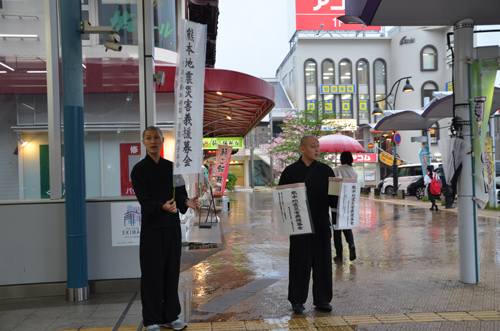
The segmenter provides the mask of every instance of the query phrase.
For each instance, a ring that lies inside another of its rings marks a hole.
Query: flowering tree
[[[317,110],[304,110],[293,113],[288,113],[282,124],[282,133],[271,142],[268,154],[274,159],[274,170],[283,171],[286,166],[297,161],[301,154],[300,147],[300,140],[304,135],[309,134],[319,138],[326,135],[336,133],[342,128],[337,128],[333,131],[323,131],[322,126],[325,120],[334,119],[336,118],[335,114],[327,114],[323,111],[322,103],[318,102],[317,106]],[[320,152],[318,160],[327,164],[333,164],[332,160],[331,153]]]

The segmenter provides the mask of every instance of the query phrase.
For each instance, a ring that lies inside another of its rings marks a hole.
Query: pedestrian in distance
[[[439,185],[439,189],[441,186],[440,179],[438,174],[437,173],[433,171],[435,166],[429,165],[427,167],[427,173],[424,177],[424,184],[427,185],[427,190],[428,196],[429,198],[432,203],[430,210],[433,210],[433,207],[438,212],[438,208],[435,202],[436,200],[440,200],[440,188],[438,193],[435,191],[433,191],[433,180],[434,180],[438,181]]]
[[[343,250],[342,239],[341,237],[343,232],[347,243],[349,248],[349,257],[350,261],[354,261],[356,258],[356,254],[354,242],[353,234],[351,229],[346,229],[342,230],[334,230],[334,244],[336,255],[333,260],[336,262],[343,262]],[[348,151],[343,151],[340,156],[341,165],[333,169],[334,173],[336,177],[345,178],[353,178],[357,179],[358,175],[352,166],[353,160],[352,154]],[[332,213],[332,221],[335,222],[336,218],[336,207]]]
[[[285,168],[279,180],[279,185],[299,183],[305,183],[310,213],[315,233],[290,236],[289,265],[289,275],[288,298],[292,306],[294,313],[299,314],[305,310],[304,305],[308,296],[309,283],[312,270],[312,284],[313,304],[318,310],[331,311],[332,307],[330,303],[333,295],[332,286],[331,226],[330,222],[329,207],[336,206],[337,201],[334,196],[328,195],[329,177],[335,176],[331,167],[318,161],[319,153],[319,142],[317,138],[311,135],[304,135],[300,143],[301,157],[294,163]]]
[[[173,163],[159,156],[164,140],[160,128],[151,126],[145,129],[142,142],[148,154],[134,166],[131,175],[134,192],[141,206],[141,213],[142,217],[140,241],[141,295],[143,323],[147,331],[160,331],[159,326],[180,331],[188,326],[177,317],[182,312],[178,294],[182,240],[179,212],[186,213],[188,208],[197,209],[200,205],[197,198],[189,199],[184,185],[174,189]]]

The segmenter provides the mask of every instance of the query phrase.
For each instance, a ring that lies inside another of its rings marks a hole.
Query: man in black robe
[[[197,198],[188,198],[185,186],[176,187],[174,198],[173,163],[160,157],[160,153],[164,141],[161,130],[156,127],[148,127],[143,133],[143,138],[142,142],[146,149],[147,153],[146,157],[135,165],[131,174],[132,183],[137,198],[141,206],[142,222],[140,240],[141,294],[143,323],[148,331],[160,331],[159,326],[177,330],[183,330],[187,325],[177,317],[181,311],[178,293],[178,287],[180,268],[181,247],[182,243],[180,221],[178,211],[185,213],[189,207],[195,209],[200,205]]]
[[[300,148],[302,155],[298,161],[285,168],[280,178],[279,185],[282,185],[305,182],[310,213],[314,229],[314,234],[294,235],[290,237],[289,264],[289,276],[288,299],[292,305],[293,310],[297,315],[304,311],[304,304],[307,299],[311,269],[313,273],[313,303],[316,308],[327,311],[333,310],[330,304],[332,297],[332,277],[331,228],[329,207],[336,207],[336,196],[328,196],[328,177],[336,177],[331,167],[318,161],[319,153],[319,142],[313,135],[307,135],[301,138]]]

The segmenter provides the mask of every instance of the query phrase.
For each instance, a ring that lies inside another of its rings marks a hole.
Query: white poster
[[[130,202],[111,203],[111,224],[112,246],[139,246],[142,219],[140,203],[136,201],[128,201]]]
[[[293,235],[314,233],[310,217],[307,199],[306,188],[303,182],[299,184],[285,185],[279,186],[273,192],[273,197],[276,216],[280,226],[280,231],[282,235]]]
[[[199,173],[203,162],[202,142],[203,138],[203,119],[204,97],[205,66],[206,50],[206,25],[199,24],[186,20],[182,20],[181,24],[183,27],[180,33],[179,46],[178,50],[179,56],[179,60],[176,71],[175,88],[175,105],[176,109],[174,119],[175,154],[174,161],[174,174],[188,174]]]
[[[365,171],[365,182],[370,181],[375,181],[375,171]]]
[[[360,183],[352,183],[342,182],[341,185],[340,195],[338,200],[337,213],[336,223],[334,226],[334,230],[345,229],[350,229],[358,227],[359,221],[359,213]]]

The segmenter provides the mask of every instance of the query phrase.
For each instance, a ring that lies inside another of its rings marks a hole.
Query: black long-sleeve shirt
[[[147,154],[146,157],[135,165],[132,171],[131,176],[133,187],[137,198],[141,206],[142,222],[142,226],[146,226],[150,228],[156,228],[173,227],[179,224],[180,221],[178,213],[171,213],[162,209],[162,206],[173,197],[173,190],[174,186],[173,175],[173,163],[160,157],[158,164]],[[186,190],[184,185],[176,187],[175,196],[176,207],[184,214],[188,207],[184,203],[188,198]]]
[[[283,185],[304,182],[309,172],[313,171],[305,183],[306,187],[310,212],[314,227],[321,227],[330,226],[329,206],[335,208],[337,207],[337,201],[335,196],[328,195],[329,177],[335,177],[334,173],[331,167],[315,160],[310,166],[306,166],[301,157],[298,161],[286,167],[282,173],[279,181],[279,185]]]

